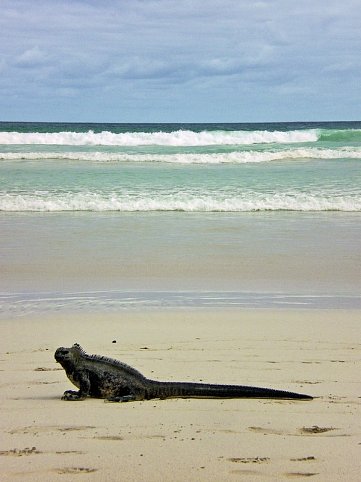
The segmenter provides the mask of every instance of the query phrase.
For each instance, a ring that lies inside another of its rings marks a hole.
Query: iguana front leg
[[[90,382],[88,374],[86,371],[78,371],[71,377],[76,381],[76,385],[79,386],[79,391],[69,390],[65,391],[62,397],[62,400],[69,401],[80,401],[85,399],[89,395],[90,389]]]

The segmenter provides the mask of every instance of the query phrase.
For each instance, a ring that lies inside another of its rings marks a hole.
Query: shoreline
[[[247,480],[279,480],[306,477],[316,481],[356,481],[359,477],[358,458],[361,428],[359,386],[361,347],[359,342],[361,310],[212,310],[155,311],[106,313],[63,313],[2,320],[2,425],[3,438],[0,450],[3,480],[73,480],[74,474],[84,474],[88,480],[118,481],[120,476],[132,481],[237,480],[242,476]],[[63,370],[54,362],[53,353],[58,346],[69,346],[75,342],[80,343],[87,352],[109,356],[126,362],[150,378],[177,381],[195,381],[263,386],[307,393],[316,397],[313,401],[176,399],[114,404],[94,399],[76,403],[60,401],[63,391],[72,388]]]
[[[153,312],[164,311],[204,311],[264,310],[289,310],[293,311],[308,310],[354,310],[361,309],[361,296],[357,293],[349,292],[328,294],[322,293],[270,292],[195,290],[155,290],[99,290],[95,291],[70,291],[60,292],[44,291],[11,293],[7,292],[0,292],[0,319],[15,318],[22,318],[30,316],[51,316],[55,312],[63,312],[70,316],[78,314],[89,315],[93,313],[108,313],[106,314],[149,311]]]

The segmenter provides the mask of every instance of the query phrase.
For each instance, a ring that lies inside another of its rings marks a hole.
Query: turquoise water
[[[76,309],[182,306],[233,307],[299,306],[312,307],[356,307],[360,306],[361,272],[359,241],[361,234],[361,122],[254,124],[111,124],[4,123],[0,124],[0,308],[4,314],[23,314],[45,310]]]
[[[361,123],[300,124],[149,125],[65,124],[0,124],[0,211],[121,211],[125,212],[144,211],[242,212],[257,211],[361,211]]]

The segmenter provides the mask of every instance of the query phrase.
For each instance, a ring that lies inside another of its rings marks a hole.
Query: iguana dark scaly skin
[[[313,399],[307,395],[273,389],[244,386],[181,382],[162,382],[148,379],[135,369],[120,361],[97,355],[88,355],[78,343],[69,348],[59,347],[55,353],[55,358],[64,368],[69,379],[80,390],[76,391],[69,390],[65,391],[62,399],[69,401],[83,400],[88,397],[102,398],[116,402],[138,401],[158,398],[162,399],[175,397],[180,398],[196,397],[201,398],[257,398],[280,399],[296,399],[300,400]]]

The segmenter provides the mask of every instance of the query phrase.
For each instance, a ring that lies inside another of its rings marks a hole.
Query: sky
[[[119,122],[247,122],[345,120],[361,120],[361,0],[47,0],[0,0],[0,121]]]

